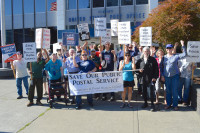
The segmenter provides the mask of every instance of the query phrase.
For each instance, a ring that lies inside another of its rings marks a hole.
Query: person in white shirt
[[[27,61],[26,63],[25,59],[22,58],[22,54],[21,52],[17,52],[17,61],[16,59],[13,63],[11,60],[11,63],[14,68],[11,69],[16,69],[16,83],[18,96],[17,99],[19,99],[23,98],[22,91],[22,81],[23,79],[23,83],[26,90],[26,94],[28,95],[28,78],[27,65]]]

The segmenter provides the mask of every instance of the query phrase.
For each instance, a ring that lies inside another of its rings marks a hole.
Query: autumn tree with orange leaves
[[[161,44],[172,43],[172,44],[181,40],[188,41],[199,41],[200,39],[200,6],[198,2],[198,0],[167,0],[163,2],[158,6],[158,7],[153,10],[152,11],[148,18],[143,22],[141,26],[137,27],[132,37],[132,40],[139,42],[139,28],[142,27],[146,27],[151,26],[152,28],[152,40],[153,42]]]

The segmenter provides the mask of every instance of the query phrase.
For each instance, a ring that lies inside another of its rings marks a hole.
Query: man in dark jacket
[[[155,58],[150,56],[150,51],[149,47],[144,47],[143,50],[143,57],[137,61],[136,65],[136,69],[140,69],[138,73],[139,73],[139,83],[142,84],[143,94],[144,102],[145,102],[142,107],[142,108],[146,108],[148,106],[147,101],[147,88],[150,87],[151,101],[151,111],[153,111],[155,110],[154,101],[154,85],[159,75],[158,65],[156,60]]]

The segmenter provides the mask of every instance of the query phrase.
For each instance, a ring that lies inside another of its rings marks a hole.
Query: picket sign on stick
[[[13,71],[14,77],[16,80],[16,75],[14,67],[12,63],[11,62],[11,67]]]

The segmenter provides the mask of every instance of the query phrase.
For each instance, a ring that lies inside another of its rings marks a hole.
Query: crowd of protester
[[[161,86],[163,89],[165,109],[174,108],[174,110],[178,110],[178,103],[183,103],[183,105],[189,105],[189,99],[192,71],[196,67],[192,63],[186,62],[186,48],[183,41],[181,39],[180,43],[182,47],[182,53],[176,53],[177,43],[174,45],[168,44],[164,47],[156,48],[155,46],[147,47],[138,46],[135,42],[128,45],[120,45],[120,49],[117,53],[115,50],[111,50],[111,45],[108,41],[105,45],[100,45],[96,46],[95,44],[88,46],[88,42],[86,40],[83,46],[77,45],[75,49],[71,48],[68,50],[61,44],[62,48],[55,53],[51,53],[51,51],[41,50],[43,51],[37,53],[37,62],[27,63],[22,57],[22,53],[17,51],[17,60],[11,63],[16,70],[16,83],[18,96],[17,99],[23,98],[22,91],[22,79],[25,87],[29,102],[27,105],[28,107],[34,105],[34,91],[36,86],[37,92],[37,98],[36,105],[42,105],[41,100],[43,96],[48,94],[48,86],[51,87],[51,83],[64,81],[68,84],[68,79],[67,74],[114,71],[114,66],[117,62],[117,70],[123,72],[123,82],[124,90],[121,94],[122,104],[120,108],[128,107],[130,108],[134,107],[131,104],[133,89],[137,83],[137,88],[138,94],[143,96],[144,102],[142,108],[148,107],[148,103],[147,100],[150,99],[151,103],[151,110],[155,112],[155,104],[160,104],[159,98],[161,91]],[[98,94],[88,94],[87,99],[89,106],[93,107],[93,98],[104,101],[108,99],[109,93]],[[70,96],[70,87],[67,85],[68,98],[71,104],[76,104],[76,109],[80,109],[82,102],[81,95],[75,96]],[[111,92],[109,101],[113,101],[117,100],[114,92]],[[32,76],[30,81],[30,85],[28,85],[28,76],[27,65],[29,72]],[[128,92],[128,103],[126,103],[126,95]],[[50,95],[50,98],[54,100],[54,95]],[[56,96],[58,100],[62,100],[60,96]],[[148,89],[150,90],[148,95]]]

